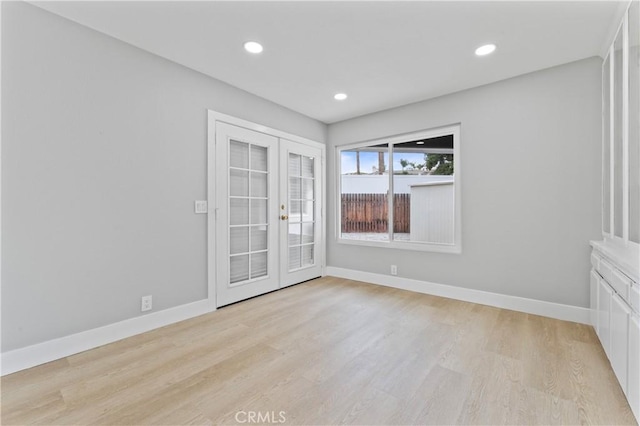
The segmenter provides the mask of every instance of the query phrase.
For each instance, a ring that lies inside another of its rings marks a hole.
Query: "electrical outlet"
[[[395,275],[394,276],[398,274],[397,265],[391,265],[391,275]]]
[[[150,295],[146,296],[143,296],[141,300],[141,310],[142,312],[152,310],[152,296]]]

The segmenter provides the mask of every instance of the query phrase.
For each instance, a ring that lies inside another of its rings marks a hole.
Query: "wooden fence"
[[[342,221],[341,226],[342,233],[380,233],[389,232],[388,225],[388,199],[386,194],[342,194],[341,201],[341,217]],[[394,194],[394,233],[410,233],[410,194]]]

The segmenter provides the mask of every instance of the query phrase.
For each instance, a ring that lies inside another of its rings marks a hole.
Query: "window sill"
[[[429,252],[459,254],[462,252],[460,244],[447,244],[423,243],[404,241],[373,241],[369,240],[347,239],[338,237],[336,241],[340,244],[384,248],[398,250],[405,250]]]

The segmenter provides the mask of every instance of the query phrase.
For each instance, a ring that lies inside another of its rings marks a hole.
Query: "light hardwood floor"
[[[247,421],[249,412],[259,412],[264,420],[297,424],[636,424],[628,405],[591,327],[495,308],[330,277],[325,277],[233,305],[208,314],[2,378],[2,424],[234,424]]]

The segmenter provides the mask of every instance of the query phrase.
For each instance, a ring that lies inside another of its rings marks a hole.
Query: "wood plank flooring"
[[[331,277],[325,277],[220,309],[215,312],[1,378],[1,424],[251,424],[250,420],[275,424],[624,424],[636,423],[594,332],[589,326]]]

